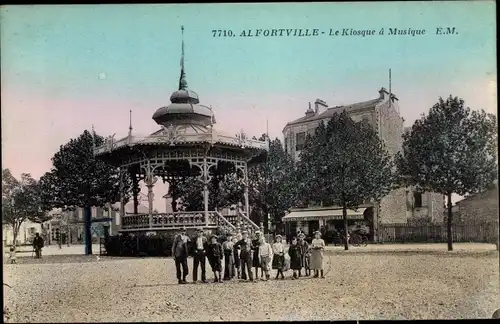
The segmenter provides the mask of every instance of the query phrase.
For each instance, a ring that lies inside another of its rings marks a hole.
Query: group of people
[[[294,280],[302,276],[302,268],[305,276],[310,276],[314,270],[314,277],[324,278],[323,261],[323,254],[325,243],[320,232],[315,232],[315,237],[309,245],[305,240],[305,235],[301,233],[293,238],[288,248],[283,244],[281,235],[275,235],[275,243],[269,244],[260,231],[255,232],[255,236],[250,239],[248,231],[242,231],[240,235],[227,234],[221,244],[218,236],[212,235],[209,240],[204,234],[203,228],[197,231],[197,237],[192,241],[187,235],[185,228],[175,237],[172,248],[172,254],[175,261],[178,284],[185,284],[189,272],[187,261],[190,247],[194,249],[193,268],[193,283],[198,281],[198,268],[201,268],[201,281],[207,283],[206,270],[206,259],[208,261],[213,273],[213,282],[221,282],[236,279],[254,281],[259,279],[259,272],[262,280],[266,281],[270,279],[272,269],[277,270],[275,279],[285,279],[284,273],[290,269],[293,271],[292,278]],[[290,258],[285,258],[287,253]]]

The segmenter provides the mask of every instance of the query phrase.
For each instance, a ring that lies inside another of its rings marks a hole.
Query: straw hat
[[[275,236],[275,239],[281,238],[283,237],[279,234]]]

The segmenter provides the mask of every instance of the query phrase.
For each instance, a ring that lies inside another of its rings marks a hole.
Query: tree
[[[243,192],[243,185],[241,176],[234,169],[234,173],[220,174],[214,174],[208,186],[209,194],[209,210],[213,210],[228,207],[242,200]],[[203,183],[194,177],[187,177],[177,181],[169,186],[169,193],[174,197],[173,193],[175,193],[175,197],[180,200],[180,208],[186,211],[199,211],[204,210]]]
[[[401,178],[401,185],[419,185],[423,190],[444,194],[447,198],[447,223],[448,251],[452,251],[452,206],[451,197],[453,193],[461,195],[477,193],[489,188],[498,176],[497,135],[497,124],[495,116],[482,111],[474,111],[464,105],[464,100],[450,96],[446,100],[442,98],[430,109],[428,116],[424,115],[414,123],[410,131],[403,135],[404,140],[402,153],[397,155],[397,163]]]
[[[264,228],[267,232],[269,221],[279,224],[286,211],[294,205],[296,194],[295,194],[293,177],[294,163],[293,159],[286,153],[280,140],[277,138],[269,142],[269,150],[266,162],[255,165],[249,168],[248,172],[249,184],[249,201],[254,210],[264,217]],[[268,140],[267,135],[263,134],[258,140],[264,141]],[[269,214],[272,219],[267,219]]]
[[[2,223],[11,226],[13,230],[13,245],[15,246],[20,227],[25,220],[38,221],[44,219],[49,219],[42,206],[40,194],[40,188],[38,182],[28,173],[23,173],[20,180],[16,179],[11,173],[9,169],[2,169]]]
[[[119,168],[110,165],[94,158],[93,151],[94,145],[98,147],[104,143],[104,138],[96,134],[92,134],[85,130],[78,138],[72,139],[67,143],[61,146],[59,151],[52,157],[53,168],[43,176],[40,180],[43,193],[42,197],[44,204],[53,208],[62,208],[62,210],[73,210],[78,207],[84,208],[84,229],[86,248],[86,254],[92,254],[91,229],[91,207],[104,207],[109,203],[115,203],[120,200],[120,177]],[[124,181],[124,193],[126,202],[130,199],[131,185],[130,176],[125,172]]]
[[[327,200],[338,206],[342,206],[344,226],[344,248],[348,250],[347,234],[348,230],[347,215],[347,208],[356,210],[358,206],[371,199],[379,200],[391,190],[394,182],[393,163],[382,142],[371,126],[364,122],[354,122],[345,111],[340,114],[335,113],[326,125],[321,123],[312,137],[308,137],[305,147],[300,156],[300,161],[297,166],[297,183],[298,193],[304,201],[319,200]]]

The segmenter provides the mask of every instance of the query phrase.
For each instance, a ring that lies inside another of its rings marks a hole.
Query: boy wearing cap
[[[213,272],[214,274],[214,283],[218,282],[222,282],[221,272],[222,270],[222,266],[223,250],[221,245],[218,241],[218,237],[214,234],[211,238],[211,244],[209,244],[207,256]]]
[[[208,246],[208,242],[207,238],[202,234],[204,234],[203,229],[199,229],[197,235],[194,246],[193,270],[193,282],[196,282],[198,278],[197,276],[198,272],[198,267],[201,266],[201,279],[203,283],[206,283],[206,253]]]
[[[285,258],[284,255],[284,246],[282,243],[282,236],[277,234],[275,238],[276,242],[272,245],[273,253],[272,268],[277,270],[277,274],[275,279],[278,279],[281,273],[281,278],[283,281],[284,277],[283,270]]]
[[[252,243],[248,236],[248,231],[242,231],[242,239],[238,241],[235,245],[235,247],[240,249],[240,262],[242,274],[242,279],[246,281],[247,277],[250,281],[253,281],[252,266]],[[248,272],[248,278],[247,275],[247,270]]]

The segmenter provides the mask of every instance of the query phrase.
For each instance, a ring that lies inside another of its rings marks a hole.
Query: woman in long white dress
[[[323,261],[323,252],[325,248],[325,242],[321,237],[321,233],[318,231],[315,232],[315,237],[312,241],[311,246],[311,263],[310,268],[315,272],[314,277],[317,278],[321,275],[321,278],[324,278]]]

